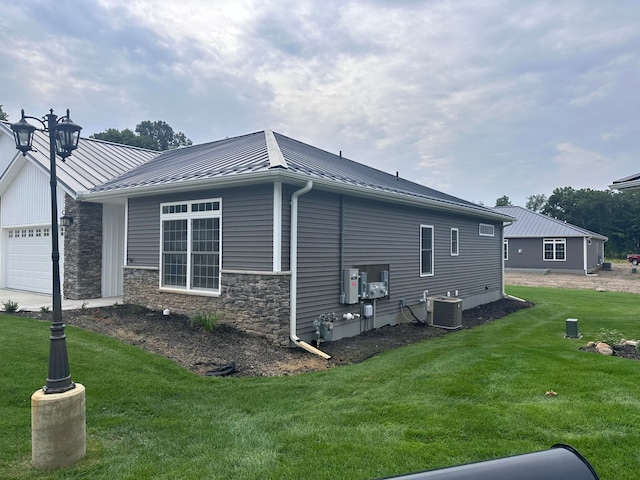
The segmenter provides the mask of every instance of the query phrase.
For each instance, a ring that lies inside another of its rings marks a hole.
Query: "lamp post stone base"
[[[83,385],[76,383],[73,389],[63,393],[53,394],[45,394],[41,389],[35,392],[31,398],[32,434],[32,463],[34,467],[44,469],[62,467],[72,464],[84,457],[86,453],[86,420],[85,389]]]

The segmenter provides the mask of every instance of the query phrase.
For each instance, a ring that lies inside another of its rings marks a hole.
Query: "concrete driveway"
[[[4,310],[4,302],[10,301],[17,302],[19,311],[33,311],[40,312],[42,307],[47,307],[52,311],[52,296],[47,294],[40,294],[16,290],[0,289],[0,310]],[[83,300],[62,300],[62,309],[65,310],[79,309],[83,307],[88,308],[106,306],[111,306],[117,303],[122,305],[123,301],[122,295],[118,297],[113,297]]]

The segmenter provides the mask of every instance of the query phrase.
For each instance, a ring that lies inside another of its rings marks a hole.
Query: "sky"
[[[314,0],[28,0],[20,2],[0,0],[0,103],[12,122],[20,119],[20,110],[39,118],[51,109],[62,116],[69,107],[73,121],[83,126],[83,137],[109,128],[132,129],[143,120],[163,120],[198,144],[268,129],[350,159],[470,201],[494,207],[497,198],[507,195],[513,204],[524,206],[529,195],[550,195],[557,186],[605,190],[612,181],[640,171],[640,2],[599,0],[455,0]]]

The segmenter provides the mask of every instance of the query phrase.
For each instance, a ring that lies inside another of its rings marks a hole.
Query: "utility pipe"
[[[302,348],[326,359],[330,359],[332,357],[324,352],[301,340],[297,335],[297,258],[298,198],[311,190],[313,186],[313,181],[309,180],[303,188],[294,192],[291,198],[291,221],[290,244],[290,268],[291,272],[290,283],[290,338],[293,343]]]

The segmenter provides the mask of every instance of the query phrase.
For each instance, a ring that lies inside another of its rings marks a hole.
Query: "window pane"
[[[184,287],[186,286],[187,262],[187,254],[163,254],[163,285],[168,286],[177,286]]]
[[[191,259],[192,263],[191,288],[214,289],[219,289],[219,272],[220,268],[219,261],[219,218],[208,218],[204,219],[192,219],[192,254]]]

